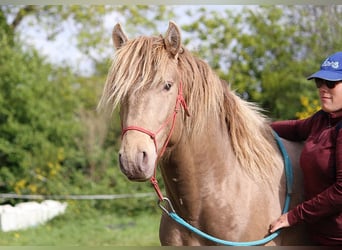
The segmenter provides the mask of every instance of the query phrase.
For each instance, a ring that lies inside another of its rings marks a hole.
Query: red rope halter
[[[151,182],[157,194],[160,201],[164,200],[163,199],[163,196],[161,191],[160,190],[156,177],[156,172],[158,161],[164,153],[171,137],[175,126],[176,116],[179,111],[181,107],[183,107],[185,111],[187,116],[190,116],[187,105],[183,96],[182,86],[182,82],[180,82],[180,86],[179,86],[177,98],[175,106],[173,113],[168,116],[168,117],[156,132],[151,131],[147,129],[137,126],[128,126],[122,129],[122,138],[126,133],[127,131],[134,130],[148,135],[153,140],[155,147],[156,152],[158,156],[155,163],[154,172],[153,176],[150,178],[150,182]],[[171,121],[171,127],[168,135],[159,153],[158,155],[158,147],[156,138],[157,134],[163,130]]]

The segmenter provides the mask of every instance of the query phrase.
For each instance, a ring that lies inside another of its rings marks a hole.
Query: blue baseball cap
[[[308,77],[307,79],[310,80],[314,78],[319,78],[330,81],[338,81],[342,80],[342,52],[338,52],[334,54],[333,54],[326,59],[320,66],[320,70]]]

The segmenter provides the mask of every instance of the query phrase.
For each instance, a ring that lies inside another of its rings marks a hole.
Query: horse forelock
[[[164,43],[162,37],[147,37],[143,36],[128,41],[125,45],[116,51],[112,61],[99,105],[101,107],[109,107],[112,111],[128,96],[133,93],[137,93],[143,90],[143,89],[152,87],[160,82],[167,69],[167,65],[170,67],[168,56],[164,48]]]

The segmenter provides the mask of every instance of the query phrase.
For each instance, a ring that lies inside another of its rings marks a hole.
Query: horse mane
[[[196,119],[190,119],[188,126],[188,132],[195,135],[202,133],[205,128],[201,125],[206,124],[207,117],[220,117],[226,121],[228,132],[235,155],[241,166],[248,173],[255,178],[264,179],[268,179],[271,175],[273,167],[279,164],[279,158],[273,156],[277,155],[276,147],[277,148],[268,119],[263,113],[262,109],[252,102],[248,102],[240,98],[230,87],[226,82],[220,79],[207,63],[191,54],[188,50],[184,49],[183,53],[179,55],[179,67],[182,74],[183,86],[186,100],[192,114],[196,114]]]
[[[184,47],[178,56],[178,69],[183,86],[184,96],[191,113],[195,115],[196,119],[186,119],[185,125],[188,136],[203,133],[208,117],[217,117],[225,122],[234,152],[238,161],[243,169],[255,178],[268,179],[271,175],[273,166],[279,165],[279,158],[275,157],[276,153],[276,144],[268,121],[258,106],[250,102],[245,101],[236,95],[227,84],[222,81],[206,62],[193,55]],[[172,67],[177,67],[177,65],[170,64],[170,58],[164,47],[163,37],[147,37],[143,36],[128,41],[124,46],[117,50],[108,74],[102,97],[98,107],[110,105],[113,109],[128,96],[150,86],[151,87],[161,81],[164,73]]]
[[[277,149],[277,145],[270,126],[268,118],[262,114],[262,109],[253,103],[245,101],[232,92],[227,91],[226,94],[225,108],[227,120],[229,121],[228,126],[230,137],[236,156],[243,168],[254,177],[260,177],[265,180],[269,181],[272,175],[272,171],[274,167],[280,164]]]

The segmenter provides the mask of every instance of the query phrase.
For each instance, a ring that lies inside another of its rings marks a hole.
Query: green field
[[[0,245],[3,246],[160,246],[158,235],[160,215],[159,212],[153,213],[149,212],[145,214],[141,213],[133,216],[128,216],[119,215],[114,212],[104,214],[99,211],[93,211],[84,215],[75,215],[73,210],[69,210],[65,213],[43,225],[28,229],[19,231],[4,232],[0,232]]]

